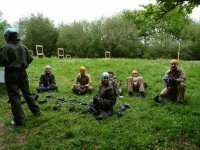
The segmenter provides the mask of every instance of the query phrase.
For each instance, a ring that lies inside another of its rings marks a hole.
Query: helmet
[[[171,65],[173,63],[178,65],[179,63],[180,62],[176,59],[172,59],[170,62]]]
[[[137,70],[133,70],[132,72],[132,76],[134,74],[138,74],[138,71]]]
[[[80,72],[86,71],[86,68],[83,66],[80,67]]]
[[[109,77],[109,73],[108,72],[104,72],[101,74],[101,78]]]
[[[51,71],[51,67],[52,66],[48,65],[45,67],[45,71]]]
[[[6,30],[5,28],[4,35],[4,36],[8,36],[9,37],[13,35],[18,35],[18,31],[16,29],[12,28],[7,28]]]

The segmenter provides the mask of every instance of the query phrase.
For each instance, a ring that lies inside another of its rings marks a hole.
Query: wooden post
[[[110,52],[109,51],[105,51],[105,58],[110,58]]]
[[[43,45],[36,45],[36,49],[37,57],[39,58],[43,58],[44,56],[43,49]]]
[[[62,48],[58,48],[58,58],[64,58],[64,49]]]

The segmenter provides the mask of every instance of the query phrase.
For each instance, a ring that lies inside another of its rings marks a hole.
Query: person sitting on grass
[[[145,85],[146,85],[144,81],[143,77],[139,76],[139,74],[137,70],[133,70],[132,72],[132,76],[127,78],[126,82],[126,86],[128,91],[128,96],[131,97],[133,96],[133,92],[139,92],[140,94],[140,96],[143,100],[145,97]]]
[[[73,94],[74,93],[78,95],[81,95],[91,91],[92,89],[92,83],[91,79],[90,74],[86,73],[86,68],[83,66],[82,65],[79,69],[80,73],[78,74],[72,87]]]
[[[178,67],[179,61],[175,59],[172,59],[170,62],[170,67],[166,72],[163,78],[163,79],[165,83],[165,88],[161,91],[159,95],[154,98],[155,101],[158,102],[162,102],[162,98],[168,98],[176,101],[177,103],[182,104],[184,103],[185,87],[186,89],[185,79],[185,75],[182,68]]]
[[[109,81],[111,84],[112,85],[113,85],[115,92],[117,95],[118,96],[120,97],[118,98],[123,98],[122,93],[121,83],[120,82],[117,76],[115,76],[113,71],[109,70],[111,71],[108,71],[109,75]]]
[[[109,76],[108,72],[103,72],[101,75],[101,82],[98,93],[93,97],[93,102],[90,102],[89,107],[82,111],[84,112],[81,113],[93,112],[96,116],[97,121],[98,120],[101,120],[110,116],[113,114],[113,108],[116,102],[116,94],[115,94],[113,86],[110,84],[109,80]]]
[[[55,77],[54,74],[52,74],[51,66],[47,65],[44,70],[44,75],[43,73],[40,77],[39,86],[37,89],[38,92],[50,91],[57,90],[58,88],[56,85]]]

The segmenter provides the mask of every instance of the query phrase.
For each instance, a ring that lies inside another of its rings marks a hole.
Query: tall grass
[[[28,109],[27,104],[23,105],[26,116],[26,124],[22,127],[15,127],[10,124],[12,117],[10,106],[7,102],[7,95],[0,99],[0,149],[82,149],[80,150],[89,149],[117,149],[121,150],[128,149],[200,149],[200,100],[199,86],[200,80],[200,61],[181,61],[180,65],[185,71],[187,79],[186,100],[186,105],[179,105],[167,100],[163,103],[159,104],[155,103],[153,99],[162,89],[164,85],[162,79],[162,77],[169,66],[169,60],[161,59],[154,60],[134,59],[67,59],[49,58],[39,59],[35,58],[33,62],[28,68],[28,72],[31,90],[32,92],[36,92],[40,75],[42,74],[46,65],[51,65],[56,78],[57,84],[59,88],[58,92],[53,92],[54,98],[46,104],[40,105],[43,112],[40,117],[34,117]],[[98,90],[98,87],[101,73],[109,70],[113,70],[115,74],[122,81],[124,99],[118,99],[114,109],[115,112],[113,116],[102,121],[96,121],[92,114],[80,114],[84,107],[77,103],[75,112],[69,112],[70,103],[69,99],[73,97],[80,100],[85,100],[89,102]],[[138,70],[140,75],[144,77],[146,83],[149,85],[146,91],[146,98],[143,100],[137,95],[132,98],[128,98],[125,86],[126,78],[130,76],[133,69]],[[72,95],[71,88],[80,66],[84,65],[92,79],[94,88],[92,93],[82,96]],[[116,114],[117,106],[125,102],[130,104],[131,107],[124,112],[122,117],[118,118]],[[57,102],[57,97],[64,97],[69,101],[56,112],[52,108]],[[40,94],[39,100],[44,99],[48,92]]]

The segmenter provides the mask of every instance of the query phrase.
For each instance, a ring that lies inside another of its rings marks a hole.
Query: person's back
[[[28,50],[25,46],[20,43],[20,40],[16,39],[13,40],[8,42],[5,47],[2,48],[4,52],[3,51],[4,59],[1,59],[2,63],[5,67],[5,70],[11,70],[26,69],[30,63],[31,63],[33,59],[28,51]]]
[[[9,28],[4,31],[4,36],[7,43],[0,51],[0,66],[5,66],[5,81],[6,89],[8,93],[9,100],[11,104],[11,107],[14,118],[14,121],[16,125],[23,125],[25,121],[25,115],[21,106],[20,95],[19,91],[21,90],[22,93],[27,103],[29,108],[34,115],[35,113],[35,115],[40,113],[40,109],[36,103],[31,93],[30,92],[29,87],[28,76],[25,69],[26,69],[33,59],[27,48],[25,46],[21,44],[19,39],[18,38],[18,34],[16,30],[12,28]]]

